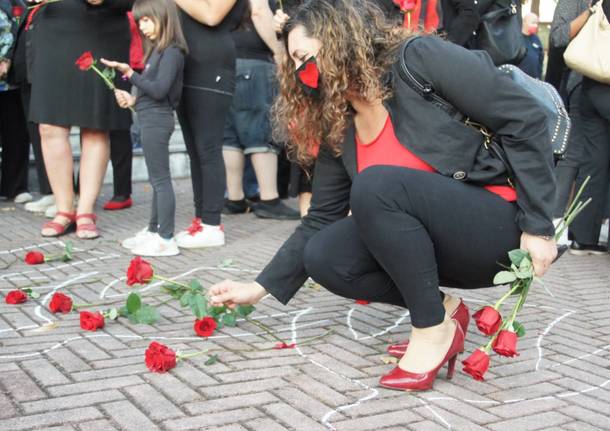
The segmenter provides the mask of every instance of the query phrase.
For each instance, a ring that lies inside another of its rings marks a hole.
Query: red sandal
[[[44,234],[41,232],[42,237],[58,237],[67,234],[73,230],[76,219],[75,214],[61,211],[57,211],[56,216],[61,216],[66,218],[69,220],[67,224],[63,224],[53,221],[48,222],[43,225],[42,230],[49,229],[53,229],[55,232],[52,234]]]
[[[81,239],[94,239],[100,237],[99,232],[95,223],[97,218],[94,213],[85,213],[76,215],[76,221],[83,218],[89,219],[93,222],[80,224],[77,223],[76,230],[76,235]],[[85,232],[90,232],[94,234],[91,236],[87,236],[89,235],[84,236],[81,234]]]

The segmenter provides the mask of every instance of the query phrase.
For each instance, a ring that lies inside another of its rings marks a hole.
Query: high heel
[[[449,318],[456,320],[460,325],[465,336],[466,336],[468,329],[470,318],[469,309],[461,299],[459,304]],[[406,352],[409,343],[408,339],[400,343],[390,345],[387,349],[387,353],[391,356],[398,358],[401,358]]]
[[[431,389],[440,369],[447,363],[448,366],[447,379],[451,379],[454,375],[456,362],[459,354],[464,348],[464,334],[460,324],[456,322],[454,336],[450,347],[440,364],[433,369],[429,371],[421,373],[414,373],[401,369],[398,365],[390,372],[380,378],[380,386],[390,389],[409,391],[422,391]]]

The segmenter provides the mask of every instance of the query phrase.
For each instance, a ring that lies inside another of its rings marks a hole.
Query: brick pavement
[[[417,394],[394,392],[377,387],[378,376],[391,367],[380,361],[388,341],[400,340],[408,331],[409,316],[402,309],[378,304],[363,306],[333,296],[323,290],[304,288],[286,308],[270,297],[262,301],[254,314],[287,341],[299,341],[333,330],[332,335],[299,349],[270,350],[274,343],[248,322],[241,322],[237,328],[224,329],[206,341],[193,335],[191,315],[172,303],[161,306],[162,319],[153,326],[133,325],[123,319],[95,333],[80,331],[77,314],[54,316],[44,310],[50,291],[68,291],[79,303],[124,297],[129,290],[121,278],[131,257],[116,242],[145,225],[151,190],[146,184],[136,184],[135,207],[122,212],[100,214],[103,241],[86,242],[70,237],[82,251],[69,264],[55,263],[31,268],[18,261],[0,272],[0,290],[3,296],[11,287],[39,283],[40,299],[17,307],[0,303],[0,431],[35,430],[237,430],[443,430],[610,430],[610,257],[564,257],[545,278],[545,286],[536,286],[521,319],[529,331],[520,342],[521,355],[511,360],[495,359],[486,382],[476,382],[459,372],[451,383],[440,377],[433,391]],[[248,280],[263,266],[296,224],[260,220],[251,215],[225,217],[228,245],[222,249],[185,252],[177,258],[153,259],[157,273],[174,276],[189,274],[199,277],[206,286],[227,277]],[[42,240],[37,233],[42,219],[6,203],[0,203],[0,268],[23,256],[23,248],[47,242],[41,248],[51,253],[60,249],[58,243]],[[219,362],[206,367],[204,357],[185,361],[166,375],[149,373],[143,364],[143,352],[151,339],[158,339],[179,350],[220,349]],[[191,218],[190,185],[179,180],[177,225],[186,226]],[[464,293],[471,308],[501,295],[501,287]],[[466,349],[471,352],[484,339],[471,330]],[[41,331],[40,325],[56,321],[60,325],[52,331]],[[157,291],[153,285],[144,295],[152,303]],[[218,268],[226,259],[233,259],[230,267]]]

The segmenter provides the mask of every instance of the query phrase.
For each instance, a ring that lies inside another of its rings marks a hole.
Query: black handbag
[[[551,136],[548,148],[553,151],[556,160],[563,158],[566,152],[571,125],[571,120],[556,89],[552,85],[530,77],[514,65],[502,65],[498,69],[519,85],[537,101],[540,108],[546,116],[545,124],[549,131]],[[502,162],[505,167],[509,184],[514,185],[515,174],[501,143],[501,138],[481,124],[472,121],[437,93],[432,86],[409,70],[405,60],[405,52],[409,44],[420,37],[414,37],[403,45],[400,57],[401,65],[399,72],[402,79],[413,90],[426,100],[434,104],[451,117],[479,130],[485,138],[483,144],[492,156]]]
[[[521,24],[518,13],[517,0],[496,0],[488,6],[480,18],[480,23],[473,40],[472,48],[486,51],[490,56],[496,66],[507,64],[517,64],[521,62],[526,55],[527,49],[524,43],[522,33]]]

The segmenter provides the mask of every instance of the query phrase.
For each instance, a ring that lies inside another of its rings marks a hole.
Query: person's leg
[[[223,157],[226,171],[227,191],[228,199],[231,201],[242,201],[245,197],[243,187],[243,176],[245,164],[245,157],[242,150],[235,148],[225,146],[223,150]]]
[[[69,138],[70,128],[47,124],[40,124],[39,128],[41,139],[42,150],[47,174],[55,199],[58,212],[73,213],[74,209],[73,168],[73,158]],[[68,224],[71,221],[66,217],[58,214],[52,221],[64,225]],[[56,230],[49,228],[45,228],[41,231],[43,235],[52,235]]]
[[[93,214],[95,203],[100,191],[109,160],[110,148],[107,131],[83,128],[81,130],[82,150],[79,169],[79,188],[80,192],[77,210],[77,214]],[[100,236],[95,229],[79,231],[78,236],[81,238],[92,238]],[[77,225],[80,226],[95,224],[95,219],[88,217],[83,217],[77,221]]]
[[[132,162],[133,152],[131,138],[131,134],[129,129],[123,130],[114,130],[109,132],[110,146],[110,157],[113,169],[113,189],[114,189],[112,201],[119,203],[126,201],[130,198],[132,191]],[[112,208],[104,208],[113,209],[117,205],[113,205]],[[121,208],[126,207],[119,205],[117,206]]]
[[[19,194],[28,192],[29,136],[28,138],[27,123],[24,114],[19,90],[0,91],[0,109],[2,112],[0,119],[0,132],[2,143],[2,179],[0,180],[1,188],[0,194],[4,195],[9,199],[13,199]]]
[[[355,178],[351,196],[351,209],[361,237],[371,253],[393,280],[409,307],[414,328],[409,349],[399,364],[403,368],[417,373],[431,369],[442,360],[451,344],[455,327],[446,317],[438,289],[440,279],[447,280],[451,287],[469,288],[489,286],[499,268],[497,262],[507,262],[506,252],[519,246],[520,231],[515,223],[516,206],[481,188],[461,183],[441,175],[390,166],[378,166],[367,169]]]
[[[278,158],[277,154],[272,151],[268,151],[264,152],[255,152],[251,153],[251,159],[252,163],[260,189],[260,196],[261,200],[273,200],[279,198],[277,186]]]
[[[607,196],[610,149],[609,140],[609,130],[610,112],[607,120],[601,115],[606,109],[610,111],[610,86],[598,85],[586,79],[583,83],[582,93],[580,98],[582,131],[585,138],[585,145],[582,163],[579,173],[576,188],[580,187],[586,176],[591,176],[590,180],[582,195],[582,201],[591,197],[592,201],[574,221],[570,227],[570,232],[577,243],[584,246],[596,246],[598,242],[602,220],[604,216],[605,202]]]

